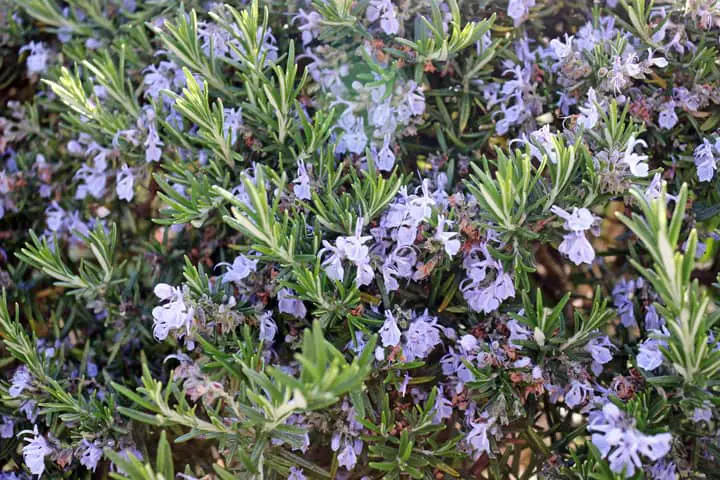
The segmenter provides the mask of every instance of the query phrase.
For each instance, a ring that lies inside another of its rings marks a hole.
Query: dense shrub
[[[0,479],[46,478],[437,479],[463,478],[636,479],[717,478],[719,465],[720,345],[717,339],[720,205],[719,60],[720,5],[716,0],[652,1],[270,0],[230,6],[194,0],[0,0],[0,282],[4,291],[0,305]]]

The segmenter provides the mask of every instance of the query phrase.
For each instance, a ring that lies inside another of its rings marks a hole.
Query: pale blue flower
[[[588,240],[585,234],[581,232],[570,232],[564,236],[562,241],[558,248],[559,251],[567,256],[571,261],[577,265],[585,263],[591,265],[595,257],[595,253],[591,243]]]
[[[558,91],[558,106],[563,116],[568,116],[570,111],[570,107],[577,104],[577,99],[569,95],[564,91]]]
[[[627,143],[627,145],[622,160],[629,168],[633,176],[640,177],[647,177],[648,173],[647,155],[641,155],[633,151],[638,144],[646,148],[647,148],[647,143],[643,140],[637,140],[631,136]]]
[[[658,313],[656,308],[652,304],[647,306],[645,318],[645,326],[644,324],[646,330],[659,330],[663,329],[665,325],[665,321]]]
[[[395,164],[396,158],[394,153],[390,147],[390,136],[386,135],[383,142],[383,146],[377,154],[375,162],[378,170],[383,171],[391,171]]]
[[[20,365],[15,371],[11,380],[11,384],[8,390],[8,392],[11,398],[15,398],[20,396],[24,390],[30,388],[33,378],[33,376],[25,365]]]
[[[380,26],[384,33],[388,35],[394,35],[398,33],[399,29],[399,23],[395,12],[395,8],[391,0],[371,0],[366,11],[366,17],[370,22],[374,22],[380,19]]]
[[[386,309],[385,314],[385,321],[379,332],[380,334],[382,345],[385,347],[395,347],[400,341],[401,337],[401,333],[394,317],[390,311]]]
[[[702,422],[706,422],[709,426],[712,421],[713,417],[712,403],[706,401],[701,409],[699,406],[694,409],[693,417],[693,421],[697,423]]]
[[[554,205],[551,211],[565,220],[564,228],[570,232],[564,236],[562,241],[558,248],[560,252],[568,256],[571,261],[577,265],[584,263],[591,264],[596,256],[593,248],[586,236],[585,231],[591,228],[596,219],[588,209],[574,207],[572,214]]]
[[[565,402],[570,408],[574,408],[583,403],[589,398],[592,393],[592,387],[587,382],[583,382],[576,380],[572,380],[569,389],[565,395]]]
[[[322,265],[328,277],[332,280],[339,281],[343,281],[344,275],[344,269],[342,261],[344,254],[342,250],[331,244],[327,241],[323,239],[323,248],[317,253],[322,259],[322,256],[329,253],[323,261]]]
[[[536,0],[509,0],[508,4],[507,13],[510,18],[512,18],[516,27],[520,25],[526,18],[529,13],[530,9],[535,6]]]
[[[318,254],[321,258],[324,254],[329,253],[322,264],[330,279],[341,281],[344,275],[344,270],[342,262],[345,259],[353,262],[357,269],[356,282],[358,286],[369,285],[374,277],[374,273],[370,264],[369,247],[365,245],[373,236],[362,236],[363,222],[363,218],[358,218],[356,225],[354,236],[338,237],[335,242],[334,246],[324,240],[323,243],[324,247]]]
[[[671,129],[676,125],[678,121],[678,117],[675,111],[675,102],[671,101],[668,101],[661,106],[658,117],[658,125],[662,128],[667,129]]]
[[[351,471],[355,466],[357,462],[357,456],[362,450],[362,441],[356,439],[356,440],[347,439],[344,442],[341,450],[337,457],[339,465]]]
[[[469,276],[460,283],[460,288],[470,308],[474,311],[488,313],[496,310],[505,299],[514,297],[515,290],[512,278],[509,274],[505,272],[502,264],[491,257],[486,244],[480,244],[470,249],[466,254],[463,263],[463,267]]]
[[[530,338],[532,334],[530,330],[525,326],[515,319],[511,319],[505,324],[510,332],[508,340],[508,344],[512,347],[518,349],[522,348],[522,345],[514,343],[516,341],[526,341]]]
[[[159,161],[162,154],[162,147],[164,144],[160,138],[156,128],[156,115],[154,109],[148,105],[144,109],[143,123],[147,131],[146,138],[144,142],[145,149],[145,161],[149,163]]]
[[[26,60],[27,71],[29,75],[40,74],[44,73],[47,69],[47,66],[50,53],[43,42],[38,42],[30,41],[29,43],[20,48],[19,52],[22,53],[28,51],[30,52]]]
[[[153,308],[152,315],[154,320],[153,329],[153,333],[155,338],[160,341],[166,338],[171,330],[179,329],[185,326],[187,334],[189,333],[194,314],[194,309],[190,306],[186,304],[184,299],[185,293],[182,288],[162,283],[155,286],[154,291],[155,295],[162,301],[167,302],[162,305]]]
[[[628,327],[632,327],[637,325],[634,312],[634,305],[633,300],[635,289],[641,287],[633,280],[628,281],[623,278],[618,281],[614,287],[612,293],[614,305],[621,319],[623,326]]]
[[[664,356],[659,347],[668,345],[665,341],[655,338],[649,338],[641,343],[639,346],[639,351],[637,357],[637,363],[639,367],[645,370],[650,371],[654,370],[662,364]]]
[[[441,342],[440,333],[437,323],[437,319],[424,314],[419,317],[410,324],[405,334],[405,338],[404,351],[408,360],[423,359]]]
[[[86,468],[94,472],[100,459],[103,457],[103,451],[100,442],[96,441],[92,443],[83,438],[82,443],[77,452],[80,463]]]
[[[612,360],[613,356],[612,352],[617,349],[610,341],[607,335],[594,338],[583,348],[589,353],[590,353],[593,359],[593,363],[591,367],[593,372],[598,376],[602,371],[602,366]]]
[[[290,467],[290,471],[287,480],[306,480],[306,476],[303,473],[303,469],[301,468],[294,467]]]
[[[579,106],[580,114],[577,119],[577,124],[587,130],[593,129],[599,120],[599,115],[598,106],[602,106],[598,100],[597,95],[594,89],[590,88],[588,91],[588,99],[585,105],[580,107]]]
[[[82,165],[75,175],[75,179],[80,179],[83,183],[77,187],[75,198],[81,200],[86,198],[88,194],[92,195],[95,199],[100,199],[104,196],[107,177],[106,171],[107,167],[106,156],[110,151],[101,147],[93,142],[87,150],[88,153],[97,153],[93,160],[93,166],[86,165]]]
[[[2,415],[2,423],[0,423],[0,438],[4,438],[6,439],[14,437],[14,422],[12,418]]]
[[[560,207],[554,206],[551,209],[552,212],[565,220],[564,228],[572,232],[583,232],[591,228],[596,219],[587,208],[581,208],[573,207],[572,213],[569,213]]]
[[[305,318],[307,311],[303,301],[294,296],[295,292],[287,288],[283,288],[278,293],[278,308],[281,313],[286,313],[300,319]]]
[[[52,453],[52,450],[44,437],[38,433],[37,425],[35,425],[33,431],[25,430],[27,431],[20,432],[20,435],[27,433],[33,434],[33,438],[27,438],[24,440],[28,443],[23,447],[22,451],[25,464],[33,475],[41,477],[45,469],[45,463],[44,458]]]
[[[661,460],[650,467],[649,471],[650,479],[653,480],[677,480],[677,472],[676,467],[674,463],[669,461]]]
[[[421,115],[425,112],[426,104],[425,97],[420,87],[416,82],[411,80],[407,82],[406,86],[407,90],[405,100],[412,115],[417,116]]]
[[[297,14],[292,18],[291,23],[295,23],[298,20],[300,24],[298,29],[301,33],[301,35],[303,46],[306,46],[319,36],[322,23],[322,18],[320,14],[314,11],[306,12],[300,7]]]
[[[260,331],[259,336],[259,340],[263,341],[267,345],[272,344],[277,333],[278,328],[275,322],[272,317],[272,312],[265,312],[260,316],[259,321]]]
[[[132,200],[134,193],[133,189],[134,185],[134,177],[132,172],[128,166],[124,164],[116,175],[116,191],[118,198],[129,202]]]
[[[224,118],[223,125],[223,133],[225,137],[230,137],[230,144],[234,145],[237,139],[237,135],[243,124],[242,109],[239,107],[234,109],[230,108],[224,108],[223,113]]]
[[[717,162],[716,153],[718,150],[707,138],[703,139],[703,143],[696,147],[693,154],[697,172],[698,179],[702,182],[708,182],[712,180],[717,166]]]
[[[364,128],[364,117],[354,115],[349,107],[340,117],[337,124],[344,132],[341,136],[336,148],[336,153],[341,153],[348,152],[358,154],[362,154],[367,146],[368,138]]]
[[[33,400],[28,400],[23,402],[19,409],[19,412],[25,415],[26,419],[34,423],[38,415],[37,402]]]
[[[472,429],[465,438],[465,440],[472,450],[475,459],[484,453],[491,454],[490,436],[494,425],[494,418],[486,418],[482,421],[471,423]]]
[[[238,283],[248,277],[251,273],[257,270],[258,259],[251,259],[244,255],[238,255],[233,261],[232,265],[226,262],[222,262],[217,265],[216,268],[220,266],[227,266],[228,270],[221,276],[223,283],[233,282]]]
[[[386,258],[381,268],[382,275],[386,290],[390,292],[398,290],[400,286],[397,278],[407,279],[412,277],[413,269],[417,259],[417,253],[411,248],[401,246],[392,251]]]
[[[302,159],[298,159],[297,164],[297,178],[293,180],[293,190],[297,198],[304,200],[311,200],[311,186],[310,184],[311,180],[304,162]]]
[[[654,435],[647,435],[634,428],[634,420],[627,417],[613,402],[608,402],[603,405],[602,410],[591,412],[588,429],[592,434],[592,442],[598,449],[603,457],[609,461],[611,470],[616,473],[623,473],[627,477],[631,477],[635,474],[635,470],[642,467],[641,454],[652,461],[658,461],[670,451],[672,437],[670,433],[662,433]]]
[[[443,245],[446,253],[451,257],[455,256],[458,252],[461,246],[460,240],[454,238],[459,234],[456,232],[445,232],[444,229],[445,225],[451,225],[451,222],[446,220],[443,215],[438,215],[438,226],[434,238]]]
[[[434,415],[433,418],[433,423],[438,424],[442,423],[442,421],[451,417],[453,413],[453,406],[451,400],[444,396],[441,388],[439,388],[438,391],[433,408]]]

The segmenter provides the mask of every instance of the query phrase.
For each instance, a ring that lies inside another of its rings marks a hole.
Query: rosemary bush
[[[394,0],[250,0],[224,4],[194,0],[0,0],[0,479],[166,479],[711,479],[720,472],[720,347],[719,334],[720,146],[720,4],[715,0]]]

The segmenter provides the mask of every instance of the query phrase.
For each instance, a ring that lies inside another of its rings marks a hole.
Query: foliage
[[[17,0],[0,3],[0,385],[0,478],[231,479],[524,479],[715,478],[719,464],[720,356],[719,330],[720,94],[716,47],[720,18],[717,2],[575,1],[339,0],[251,1],[225,5],[188,0]]]

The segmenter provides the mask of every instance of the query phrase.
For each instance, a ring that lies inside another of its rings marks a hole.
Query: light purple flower
[[[366,11],[366,17],[371,22],[376,22],[379,18],[381,29],[388,35],[394,35],[398,33],[399,29],[399,23],[395,12],[395,8],[391,0],[371,0]]]
[[[634,312],[634,305],[633,301],[635,290],[640,287],[634,280],[625,280],[624,278],[619,280],[614,287],[612,293],[614,305],[621,319],[623,326],[628,327],[632,327],[637,325]]]
[[[641,155],[633,151],[638,144],[646,148],[647,148],[647,143],[643,140],[636,140],[633,136],[628,140],[622,161],[629,167],[631,174],[637,177],[647,177],[648,173],[647,155]]]
[[[300,29],[303,46],[307,46],[315,38],[317,38],[320,33],[320,29],[322,25],[322,16],[315,11],[305,12],[301,7],[297,14],[292,19],[291,23],[295,23],[298,19],[300,23],[298,30]]]
[[[303,160],[299,159],[297,162],[297,178],[293,182],[293,190],[297,198],[304,200],[311,200],[311,191],[310,178]]]
[[[146,139],[143,144],[145,147],[145,160],[147,163],[160,161],[162,153],[162,147],[164,144],[161,140],[157,131],[156,124],[156,113],[152,106],[148,105],[144,107],[142,120],[141,121],[147,131]]]
[[[441,342],[439,331],[436,318],[430,317],[425,313],[411,323],[405,333],[405,340],[404,351],[408,360],[423,359]]]
[[[703,408],[697,407],[694,410],[693,417],[693,421],[697,423],[701,422],[705,422],[709,425],[712,421],[713,416],[712,405],[707,401],[703,404]]]
[[[19,434],[30,433],[34,436],[33,437],[24,439],[28,444],[24,446],[22,451],[25,464],[33,475],[37,475],[41,477],[45,469],[45,465],[44,458],[52,453],[52,450],[43,436],[38,433],[37,425],[35,425],[33,431],[26,430]]]
[[[599,120],[599,116],[598,105],[602,106],[598,100],[597,95],[594,89],[590,88],[588,91],[588,99],[585,106],[579,107],[580,113],[577,120],[577,124],[587,130],[593,129]]]
[[[671,447],[672,437],[670,433],[662,433],[654,435],[646,435],[635,428],[633,419],[627,417],[614,403],[606,402],[601,410],[594,411],[590,414],[588,430],[592,433],[592,442],[598,449],[603,457],[609,461],[611,470],[616,473],[623,473],[627,477],[634,476],[636,468],[642,468],[641,454],[655,463],[669,452]]]
[[[463,265],[468,277],[461,282],[460,288],[470,308],[474,311],[488,313],[496,310],[505,299],[514,297],[515,291],[512,277],[504,271],[502,264],[491,257],[486,244],[483,243],[472,248],[465,256]]]
[[[649,472],[651,480],[677,480],[677,473],[675,464],[672,462],[661,460],[650,467]]]
[[[593,248],[586,236],[585,231],[591,228],[596,219],[588,209],[573,207],[572,214],[556,206],[551,207],[552,212],[565,220],[564,228],[569,231],[564,237],[558,249],[562,253],[568,256],[571,261],[577,265],[584,263],[591,264],[596,256]]]
[[[287,288],[283,288],[278,293],[278,307],[280,312],[289,314],[299,319],[306,318],[307,310],[303,302],[294,296],[295,292]]]
[[[25,415],[26,419],[34,423],[36,419],[38,414],[37,403],[35,400],[28,400],[23,402],[19,409],[19,412]]]
[[[40,74],[44,73],[47,69],[48,58],[50,53],[43,42],[38,42],[30,41],[29,43],[20,48],[19,52],[21,53],[26,51],[30,52],[26,60],[27,71],[29,75]]]
[[[451,400],[443,395],[442,389],[439,389],[435,401],[433,408],[434,415],[433,418],[433,423],[436,424],[442,423],[442,421],[451,417],[453,413],[453,408]]]
[[[698,179],[702,182],[708,182],[712,180],[717,166],[717,160],[715,153],[718,149],[705,137],[702,144],[696,147],[693,154],[697,172]]]
[[[272,344],[277,333],[278,328],[275,322],[272,317],[272,312],[265,312],[260,316],[259,321],[260,328],[259,339],[267,345]]]
[[[363,222],[363,218],[361,217],[356,221],[355,236],[338,237],[335,242],[334,246],[324,240],[323,243],[324,247],[318,254],[321,258],[324,254],[329,253],[322,264],[329,278],[335,280],[342,281],[344,274],[344,270],[342,262],[345,259],[353,262],[357,269],[356,282],[357,286],[361,286],[370,284],[374,277],[374,272],[370,264],[369,247],[365,245],[373,236],[362,236]]]
[[[512,319],[507,322],[506,326],[510,331],[510,335],[508,339],[508,344],[512,347],[517,349],[521,349],[522,345],[514,343],[514,341],[525,341],[529,339],[532,334],[528,328],[515,319]]]
[[[475,459],[484,453],[491,454],[490,436],[491,430],[494,425],[494,418],[489,418],[485,421],[475,422],[471,423],[472,429],[466,436],[465,440],[472,450]]]
[[[33,376],[25,365],[20,365],[15,371],[11,380],[11,384],[8,390],[8,392],[11,398],[16,398],[20,396],[25,389],[30,388],[33,378]]]
[[[602,365],[603,365],[611,361],[613,356],[612,351],[617,349],[610,341],[607,335],[593,338],[585,347],[585,350],[590,353],[593,359],[593,363],[591,367],[594,374],[599,375],[602,371]]]
[[[570,408],[574,408],[583,403],[589,398],[592,393],[592,387],[586,382],[581,382],[577,380],[573,380],[570,384],[570,388],[565,395],[565,402]]]
[[[576,232],[583,232],[591,228],[596,219],[587,208],[581,208],[573,207],[572,213],[569,213],[560,207],[554,206],[551,209],[552,212],[565,220],[564,228],[569,231]]]
[[[119,199],[130,202],[132,199],[134,194],[133,190],[134,182],[134,177],[132,172],[126,164],[124,164],[116,175],[116,192]]]
[[[217,265],[216,268],[220,266],[227,266],[228,270],[221,276],[223,283],[233,282],[238,283],[248,277],[251,273],[256,271],[258,262],[258,260],[251,259],[244,255],[238,255],[233,261],[232,265],[226,262],[222,262]]]
[[[349,107],[340,117],[337,124],[339,128],[343,129],[344,133],[342,134],[336,147],[336,152],[341,153],[348,152],[358,154],[363,154],[368,141],[364,126],[364,118],[361,116],[356,116]]]
[[[390,292],[398,290],[400,286],[397,278],[402,278],[407,279],[412,277],[413,269],[417,259],[417,254],[412,248],[404,247],[398,247],[387,256],[381,268],[386,290]]]
[[[332,280],[339,281],[343,281],[344,275],[344,269],[342,261],[344,257],[344,252],[339,248],[331,244],[327,241],[323,240],[324,248],[319,251],[318,256],[322,257],[325,254],[329,253],[323,261],[322,265],[328,277]]]
[[[661,128],[668,129],[672,129],[676,125],[678,121],[678,117],[675,111],[675,101],[668,101],[661,106],[658,117],[658,124]]]
[[[161,283],[154,288],[154,293],[158,298],[166,303],[153,309],[152,314],[154,319],[153,334],[158,341],[163,340],[167,337],[170,330],[182,328],[184,325],[187,333],[189,333],[194,314],[194,309],[186,304],[184,300],[184,292],[182,288],[178,287],[174,287],[167,284]]]
[[[529,13],[530,8],[535,7],[536,1],[534,0],[509,0],[508,4],[507,13],[510,18],[512,18],[516,27],[520,25],[526,18]]]
[[[78,449],[77,454],[78,454],[81,465],[94,472],[100,459],[102,458],[103,453],[100,442],[96,441],[92,443],[85,439],[83,439],[82,444]]]
[[[224,108],[223,114],[224,118],[223,123],[223,133],[225,137],[230,137],[230,144],[233,145],[237,142],[237,135],[243,124],[242,113],[242,109],[238,107],[237,109],[228,108]]]
[[[338,464],[348,470],[352,470],[355,466],[357,462],[357,455],[355,447],[354,442],[350,441],[346,441],[342,449],[338,455]]]
[[[660,330],[664,328],[665,324],[664,318],[660,317],[654,305],[648,305],[646,310],[645,321],[645,326],[644,324],[646,330]]]
[[[84,182],[78,186],[76,193],[75,198],[81,200],[86,198],[88,194],[92,195],[95,199],[101,199],[104,195],[106,183],[106,173],[107,165],[106,156],[110,151],[101,147],[93,142],[87,150],[88,153],[97,153],[93,160],[93,166],[84,165],[75,173],[75,178],[82,180]]]
[[[14,438],[14,423],[12,418],[2,415],[2,423],[0,423],[0,438]]]
[[[438,226],[434,238],[438,241],[442,243],[447,254],[451,257],[455,256],[458,252],[461,246],[460,240],[453,238],[459,234],[456,232],[444,232],[445,225],[451,225],[451,222],[445,220],[444,215],[438,215]]]
[[[394,317],[390,311],[386,309],[385,314],[385,321],[379,332],[380,334],[382,345],[385,347],[395,347],[400,341],[401,337],[401,333]]]
[[[301,468],[294,467],[290,467],[290,471],[287,480],[306,480],[306,476],[303,473],[303,469]]]
[[[383,171],[391,171],[395,164],[396,158],[394,153],[390,147],[390,135],[386,135],[383,141],[383,146],[377,155],[375,161],[378,170]]]
[[[639,346],[639,351],[637,357],[637,363],[639,367],[645,370],[650,371],[654,370],[662,364],[664,356],[660,348],[662,346],[667,346],[666,342],[662,340],[654,338],[650,338],[642,342]]]
[[[650,201],[659,197],[661,193],[662,189],[662,178],[660,173],[655,173],[650,183],[645,191],[644,196],[648,201]]]

